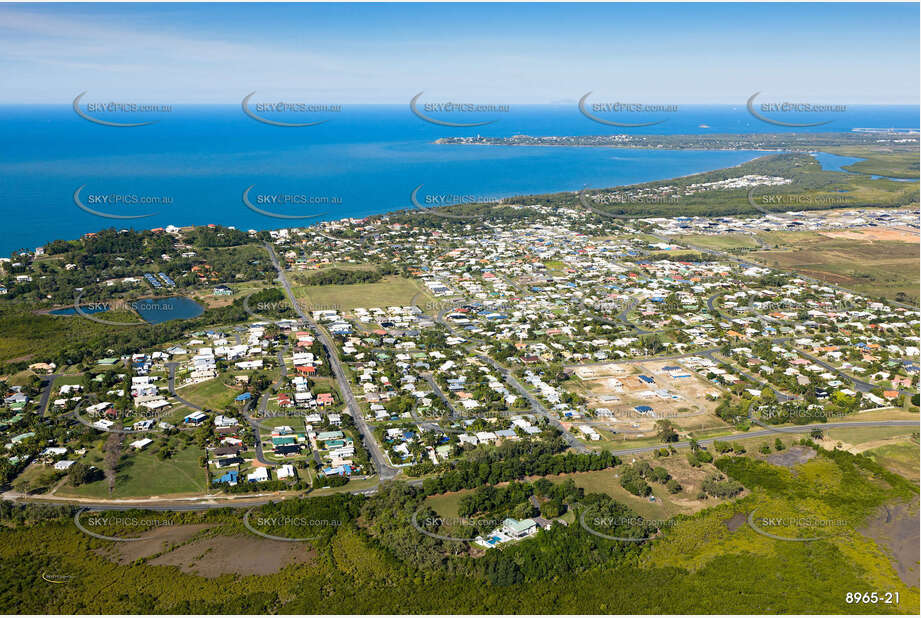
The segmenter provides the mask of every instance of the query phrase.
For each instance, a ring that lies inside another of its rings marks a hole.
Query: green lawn
[[[906,441],[882,446],[863,452],[886,468],[915,482],[919,481],[919,445],[915,443]]]
[[[888,427],[883,426],[881,427],[870,427],[838,428],[830,429],[826,433],[830,439],[837,440],[853,445],[858,445],[879,440],[883,440],[903,436],[907,437],[918,431],[918,427],[910,427],[900,426]]]
[[[235,398],[241,391],[228,388],[224,383],[222,375],[215,379],[183,387],[177,387],[177,393],[185,399],[204,408],[221,410],[228,405],[233,404]]]
[[[345,311],[358,307],[384,307],[396,305],[402,306],[409,305],[417,294],[416,303],[421,304],[432,302],[432,298],[416,280],[393,276],[389,276],[376,283],[341,285],[313,286],[293,286],[295,297],[307,307],[317,307],[334,308]]]
[[[108,482],[104,480],[74,488],[69,485],[60,489],[55,495],[100,498],[124,498],[160,495],[198,493],[207,491],[205,472],[199,465],[200,450],[193,446],[178,450],[172,458],[162,461],[150,452],[134,452],[126,443],[122,450],[125,454],[116,476],[115,491],[111,495],[108,490]],[[101,467],[101,458],[97,450],[87,454],[83,461]]]
[[[430,496],[426,498],[426,503],[430,506],[442,517],[458,517],[459,504],[462,497],[467,494],[472,493],[473,489],[449,493]]]

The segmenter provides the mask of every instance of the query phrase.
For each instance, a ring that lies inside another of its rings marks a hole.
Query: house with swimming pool
[[[518,520],[511,518],[506,518],[501,525],[485,537],[479,536],[473,541],[482,547],[489,548],[495,547],[501,544],[526,538],[532,536],[538,532],[538,523],[533,519],[529,519]]]

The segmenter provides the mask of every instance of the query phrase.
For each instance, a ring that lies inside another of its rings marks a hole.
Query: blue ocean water
[[[411,114],[408,105],[344,106],[341,112],[314,113],[310,118],[328,120],[322,125],[295,128],[270,126],[248,118],[238,105],[212,106],[175,105],[169,113],[105,116],[121,122],[156,120],[152,125],[128,128],[100,126],[77,116],[70,106],[0,106],[0,208],[5,228],[0,240],[0,256],[22,248],[32,249],[54,239],[69,239],[108,227],[146,229],[165,226],[219,223],[245,229],[270,229],[308,224],[318,219],[280,219],[260,214],[243,203],[242,194],[250,187],[250,205],[271,213],[334,219],[365,216],[411,207],[410,195],[421,184],[417,199],[423,203],[474,201],[513,195],[606,187],[669,178],[734,165],[761,155],[757,152],[663,151],[565,147],[495,147],[433,144],[438,137],[454,136],[645,134],[782,132],[796,130],[765,123],[751,116],[743,106],[681,106],[680,111],[647,118],[667,120],[656,126],[622,129],[594,123],[572,106],[511,106],[508,112],[440,115],[454,122],[495,121],[482,127],[462,128],[432,125]],[[860,106],[829,115],[831,123],[808,131],[847,131],[857,128],[918,128],[918,106]],[[73,195],[79,188],[78,199],[86,208],[106,214],[153,216],[130,220],[102,218],[78,208]],[[271,117],[288,122],[304,121],[302,113]]]

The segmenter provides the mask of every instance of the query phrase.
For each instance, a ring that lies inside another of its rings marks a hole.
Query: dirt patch
[[[220,536],[190,543],[151,561],[152,565],[178,566],[182,572],[207,577],[216,577],[226,574],[249,575],[267,575],[276,573],[289,564],[310,563],[315,558],[316,552],[305,543],[277,541],[251,536]]]
[[[894,567],[905,586],[919,587],[919,543],[921,542],[919,510],[919,503],[917,497],[913,504],[900,503],[883,507],[868,523],[857,531],[876,541],[889,555]]]
[[[130,564],[138,559],[154,555],[166,550],[171,546],[181,544],[190,539],[199,532],[211,526],[207,524],[197,524],[193,525],[172,526],[155,529],[135,536],[143,536],[145,540],[126,542],[113,542],[109,547],[96,551],[101,555],[122,565]]]
[[[734,532],[738,529],[746,524],[747,520],[747,516],[743,513],[738,513],[729,518],[722,521],[730,532]]]
[[[918,235],[902,229],[898,229],[877,227],[863,229],[859,231],[823,231],[818,234],[832,238],[840,238],[860,240],[880,240],[913,243],[918,243],[919,239]]]
[[[803,446],[792,446],[783,451],[773,453],[765,458],[771,464],[791,468],[797,465],[805,463],[816,456],[816,451],[811,448]]]

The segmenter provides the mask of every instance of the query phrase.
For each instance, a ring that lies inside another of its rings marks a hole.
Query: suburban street
[[[291,305],[302,319],[310,326],[325,349],[330,362],[331,368],[346,404],[347,409],[361,434],[363,443],[370,454],[375,468],[381,480],[389,480],[399,475],[399,470],[389,465],[387,459],[374,438],[362,414],[359,406],[355,398],[345,372],[342,367],[334,343],[312,318],[304,311],[296,300],[292,289],[273,247],[265,242],[265,247],[278,274],[278,279],[284,288]]]

